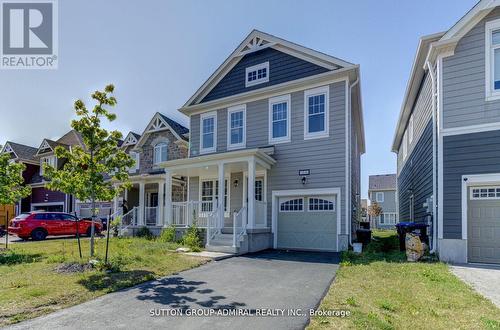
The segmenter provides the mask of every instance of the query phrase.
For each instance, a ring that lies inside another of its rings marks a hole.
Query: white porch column
[[[164,211],[164,224],[165,226],[169,225],[172,221],[173,214],[172,207],[172,174],[169,170],[165,171],[166,176],[165,181],[165,204]]]
[[[119,207],[119,196],[115,196],[113,200],[114,205],[113,206],[113,213],[116,213],[118,211]],[[116,188],[116,185],[113,186]]]
[[[224,225],[224,204],[225,186],[224,167],[224,163],[222,162],[218,164],[218,202],[219,214],[218,227],[223,229]]]
[[[164,192],[165,182],[163,181],[159,181],[158,184],[158,211],[157,213],[158,217],[157,221],[157,225],[161,225],[165,226],[166,222],[164,218],[164,211],[165,207],[164,198]]]
[[[252,156],[252,159],[248,161],[248,176],[247,193],[248,203],[247,207],[248,219],[248,228],[251,229],[255,228],[255,179],[256,175],[255,170],[256,165],[255,160]]]
[[[140,182],[139,185],[139,203],[138,222],[140,225],[144,225],[145,223],[145,184],[144,182]]]

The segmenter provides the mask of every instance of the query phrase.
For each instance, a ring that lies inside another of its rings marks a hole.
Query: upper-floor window
[[[42,157],[40,160],[40,175],[43,175],[44,173],[44,165],[48,165],[55,168],[57,165],[57,157],[55,156],[49,156],[45,157]]]
[[[409,143],[410,144],[412,143],[414,135],[414,120],[413,113],[410,117],[408,125],[408,129]]]
[[[135,173],[139,168],[139,161],[140,161],[139,157],[139,153],[130,151],[129,155],[134,161],[134,165],[129,168],[129,173]]]
[[[270,81],[269,80],[269,62],[264,62],[266,63],[263,63],[246,68],[245,73],[246,77],[245,82],[245,86],[247,87],[266,82]]]
[[[246,105],[232,107],[228,109],[228,138],[227,136],[228,144],[228,149],[232,149],[245,147],[246,141]]]
[[[159,163],[167,161],[168,155],[168,144],[165,142],[160,142],[154,146],[154,164],[159,164]]]
[[[216,132],[217,124],[217,116],[215,111],[210,113],[206,113],[201,115],[200,122],[200,153],[216,152],[216,144],[217,136]]]
[[[290,142],[290,95],[280,96],[269,99],[269,143]]]
[[[403,160],[405,160],[407,156],[408,146],[408,142],[407,133],[406,130],[403,136],[402,143],[402,147],[401,145],[402,150]]]
[[[304,117],[304,138],[306,139],[326,137],[328,136],[329,102],[329,89],[327,85],[326,86],[305,91],[305,98],[304,102],[305,106]]]
[[[485,28],[485,37],[486,43],[485,47],[486,55],[485,57],[486,61],[485,75],[486,81],[486,99],[489,100],[500,99],[500,20],[495,20],[486,23]]]
[[[384,202],[384,192],[376,192],[376,202],[380,203]]]

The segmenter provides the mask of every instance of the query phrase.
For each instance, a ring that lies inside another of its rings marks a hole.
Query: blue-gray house
[[[360,216],[360,156],[365,150],[359,76],[359,66],[259,31],[253,30],[185,104],[179,111],[190,118],[189,158],[168,161],[161,164],[166,170],[166,222],[182,227],[194,222],[207,230],[207,249],[240,253],[271,248],[332,251],[347,250],[354,226]],[[188,189],[186,202],[172,202],[170,191],[173,178],[186,179]]]
[[[400,218],[429,223],[432,235],[431,249],[439,253],[441,260],[455,262],[500,263],[500,7],[500,1],[482,0],[447,31],[421,38],[409,80],[394,139],[392,149],[397,155],[399,206]]]

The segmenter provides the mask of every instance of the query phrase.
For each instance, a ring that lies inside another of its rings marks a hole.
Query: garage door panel
[[[495,263],[500,263],[500,199],[489,196],[481,196],[483,197],[474,196],[470,193],[468,203],[468,258],[470,262]]]
[[[303,209],[300,211],[278,211],[277,236],[277,247],[281,248],[305,250],[322,250],[335,251],[337,248],[337,230],[336,226],[337,220],[337,213],[334,211],[308,211],[308,195],[303,200]],[[330,196],[329,200],[335,200],[335,196]]]

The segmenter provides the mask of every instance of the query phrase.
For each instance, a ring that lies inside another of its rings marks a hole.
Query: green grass
[[[178,245],[171,243],[162,243],[158,241],[138,238],[123,239],[111,238],[109,254],[111,263],[120,270],[113,273],[95,270],[90,270],[79,273],[59,273],[54,270],[63,263],[84,263],[88,261],[89,239],[82,239],[82,251],[84,255],[84,260],[80,262],[76,240],[70,239],[12,244],[9,251],[0,251],[0,327],[44,314],[89,300],[107,293],[135,285],[139,283],[195,267],[207,261],[204,259],[192,257],[172,252]],[[105,239],[97,239],[96,243],[97,259],[104,259]]]
[[[445,264],[428,257],[426,262],[410,263],[406,261],[405,254],[398,251],[398,243],[395,231],[375,231],[374,235],[375,241],[368,246],[362,254],[358,255],[351,252],[343,253],[341,266],[333,283],[319,308],[324,310],[338,309],[351,311],[351,315],[345,318],[325,317],[313,317],[308,329],[470,329],[500,329],[500,310],[453,275]]]

